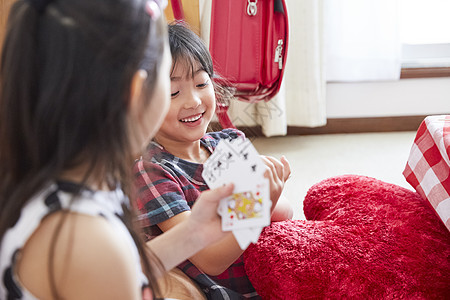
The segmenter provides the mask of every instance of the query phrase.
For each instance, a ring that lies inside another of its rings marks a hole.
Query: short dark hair
[[[188,23],[177,21],[169,24],[168,28],[170,49],[172,57],[172,73],[177,62],[182,61],[183,63],[187,63],[190,70],[190,75],[193,76],[196,62],[200,64],[202,68],[209,76],[212,79],[216,96],[216,100],[219,104],[228,105],[233,98],[233,93],[234,89],[228,83],[225,79],[215,72],[211,55],[208,49],[201,38],[192,30],[190,29]]]

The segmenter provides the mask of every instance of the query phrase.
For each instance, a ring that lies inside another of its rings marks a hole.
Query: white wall
[[[327,118],[348,118],[371,117],[406,116],[420,115],[443,114],[450,114],[450,77],[444,77],[442,78],[410,79],[403,79],[398,81],[386,82],[339,83],[327,83],[327,90],[326,103],[327,111]]]

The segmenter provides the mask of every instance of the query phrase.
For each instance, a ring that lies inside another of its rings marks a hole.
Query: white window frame
[[[446,44],[403,44],[402,49],[402,68],[450,68],[450,43]]]

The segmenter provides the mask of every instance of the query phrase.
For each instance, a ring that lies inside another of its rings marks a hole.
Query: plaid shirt
[[[159,144],[152,142],[145,157],[136,161],[134,169],[138,191],[137,207],[140,213],[138,218],[148,240],[162,233],[157,224],[166,220],[182,212],[190,210],[192,206],[202,191],[209,189],[202,177],[203,165],[183,160],[169,153]],[[210,276],[202,272],[188,260],[177,266],[202,288],[208,299],[260,299],[250,282],[245,271],[242,255],[224,272],[217,276]],[[221,139],[235,139],[245,134],[237,130],[226,129],[219,132],[208,133],[200,140],[201,144],[212,153]]]

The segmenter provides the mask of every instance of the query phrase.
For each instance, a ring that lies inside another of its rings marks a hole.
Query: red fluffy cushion
[[[257,244],[250,246],[245,253],[245,264],[248,275],[254,286],[263,299],[361,298],[388,299],[450,299],[450,233],[428,203],[416,193],[407,189],[364,176],[347,175],[327,179],[313,186],[308,192],[304,202],[304,211],[307,220],[293,220],[274,223],[264,229]]]

